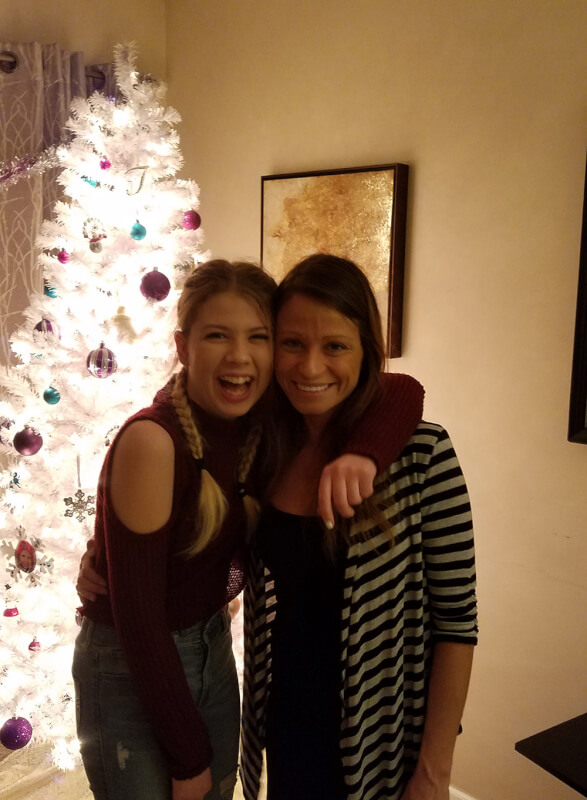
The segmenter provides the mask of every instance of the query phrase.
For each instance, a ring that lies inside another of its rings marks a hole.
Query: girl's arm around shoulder
[[[343,455],[326,465],[322,473],[318,495],[318,512],[329,529],[334,525],[333,504],[343,517],[353,517],[354,507],[373,494],[373,484],[376,474],[397,460],[422,419],[424,396],[424,390],[421,384],[411,376],[397,373],[381,373],[379,377],[381,389],[355,428],[345,446]]]
[[[406,374],[394,373],[380,373],[379,378],[381,390],[365,412],[345,446],[345,452],[369,457],[375,461],[378,473],[397,460],[422,419],[424,399],[424,388],[416,379]]]
[[[170,518],[172,509],[174,480],[174,447],[172,438],[162,426],[150,420],[139,420],[128,426],[117,439],[112,465],[109,488],[114,511],[123,524],[132,531],[143,534],[159,530]]]

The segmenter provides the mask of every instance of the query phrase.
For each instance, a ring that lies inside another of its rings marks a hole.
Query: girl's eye
[[[252,339],[257,340],[261,340],[266,341],[270,340],[270,336],[266,333],[256,333],[251,336]]]
[[[223,332],[217,331],[213,331],[206,334],[205,338],[208,339],[214,340],[221,339],[225,338],[225,334]]]

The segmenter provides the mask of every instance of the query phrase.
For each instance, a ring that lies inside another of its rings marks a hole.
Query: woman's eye
[[[328,350],[335,352],[337,352],[342,351],[347,349],[345,345],[341,343],[337,342],[330,342],[327,346]]]
[[[299,340],[288,338],[289,339],[284,339],[280,342],[281,346],[289,349],[293,349],[301,347],[301,343]]]

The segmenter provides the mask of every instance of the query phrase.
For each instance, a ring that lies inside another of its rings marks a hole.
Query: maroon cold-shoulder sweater
[[[153,721],[154,729],[166,756],[172,777],[183,779],[199,774],[211,763],[212,753],[207,731],[192,698],[179,656],[170,632],[187,628],[210,617],[240,592],[244,585],[244,554],[246,521],[242,501],[238,495],[235,477],[239,450],[243,442],[243,426],[237,421],[218,420],[195,408],[199,430],[205,442],[204,453],[206,466],[224,491],[229,504],[229,512],[221,530],[203,554],[187,559],[180,554],[194,538],[195,514],[200,485],[200,469],[190,452],[168,392],[161,389],[152,406],[137,413],[126,422],[121,431],[135,421],[149,419],[162,426],[172,437],[175,450],[175,476],[172,511],[168,523],[160,530],[148,535],[134,533],[124,526],[113,511],[108,484],[117,440],[111,446],[102,469],[98,491],[95,533],[97,571],[108,578],[109,595],[85,604],[81,612],[92,620],[114,626],[140,696]]]

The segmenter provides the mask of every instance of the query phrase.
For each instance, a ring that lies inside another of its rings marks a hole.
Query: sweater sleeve
[[[211,764],[212,752],[207,730],[192,697],[177,648],[166,621],[165,604],[170,523],[153,534],[136,534],[124,526],[111,511],[105,533],[109,585],[113,615],[120,642],[139,695],[152,721],[155,733],[167,759],[171,776],[177,779],[186,779],[197,775]]]
[[[371,404],[348,440],[344,449],[344,453],[351,453],[368,457],[375,461],[378,473],[397,460],[422,419],[424,396],[424,389],[418,381],[409,375],[397,373],[380,373],[380,380],[382,390]],[[384,425],[384,421],[391,421],[391,424]],[[385,429],[385,437],[381,434]]]

